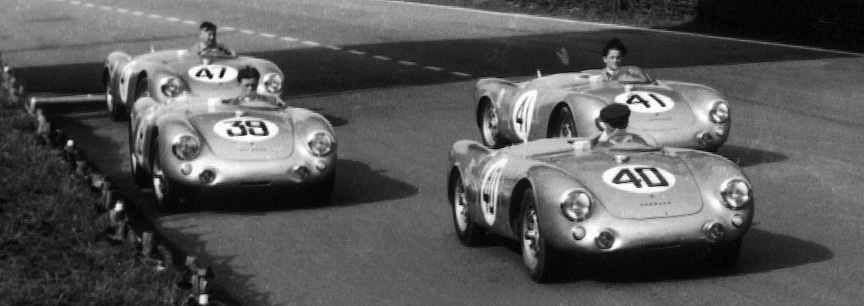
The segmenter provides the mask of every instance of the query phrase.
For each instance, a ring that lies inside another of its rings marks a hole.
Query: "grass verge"
[[[106,233],[107,226],[94,205],[100,200],[88,189],[83,180],[69,176],[69,167],[60,157],[58,151],[37,144],[33,136],[36,126],[35,121],[22,110],[0,108],[0,160],[0,305],[171,305],[181,294],[174,286],[174,278],[171,273],[157,272],[152,265],[142,260],[131,244],[113,242]]]

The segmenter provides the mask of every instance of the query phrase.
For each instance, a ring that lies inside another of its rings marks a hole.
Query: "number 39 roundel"
[[[278,134],[279,130],[278,126],[271,122],[263,119],[251,117],[234,117],[222,120],[213,125],[213,129],[215,133],[221,137],[235,141],[254,142],[270,139]]]
[[[668,171],[664,169],[652,166],[636,165],[625,165],[611,168],[605,171],[601,177],[606,184],[623,191],[635,193],[656,193],[665,191],[673,187],[676,182],[674,175]]]

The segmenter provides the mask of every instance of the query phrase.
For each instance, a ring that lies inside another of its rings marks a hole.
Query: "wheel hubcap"
[[[456,184],[456,189],[454,192],[454,205],[453,207],[457,225],[460,232],[466,231],[468,222],[467,208],[465,198],[464,186],[460,182]]]
[[[113,102],[113,98],[112,93],[110,88],[110,84],[106,84],[106,88],[105,93],[106,98],[105,98],[108,111],[113,112],[114,107]]]
[[[531,208],[526,214],[523,227],[523,252],[526,264],[532,269],[536,267],[538,260],[537,255],[539,251],[539,244],[540,234],[537,225],[536,209]]]

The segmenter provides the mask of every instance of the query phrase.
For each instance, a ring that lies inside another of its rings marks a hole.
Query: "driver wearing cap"
[[[591,144],[594,146],[607,143],[612,144],[635,142],[648,143],[645,139],[638,135],[626,131],[628,125],[631,112],[628,106],[615,103],[602,108],[599,115],[599,124],[602,128],[601,133],[591,137]]]

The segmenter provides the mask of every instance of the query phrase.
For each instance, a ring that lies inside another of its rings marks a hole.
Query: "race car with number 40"
[[[130,158],[136,185],[153,188],[159,207],[169,209],[181,203],[181,198],[194,201],[198,195],[225,192],[274,191],[278,194],[294,192],[297,199],[305,203],[327,203],[333,190],[337,156],[335,135],[331,124],[321,115],[305,109],[277,106],[266,100],[250,100],[236,105],[217,98],[204,98],[183,95],[161,101],[147,97],[138,100],[132,110],[129,131]]]
[[[658,147],[642,142],[616,144],[606,143],[593,144],[584,138],[552,138],[533,141],[500,149],[491,149],[477,142],[465,140],[455,143],[450,152],[451,167],[448,178],[448,193],[457,238],[463,244],[469,246],[480,244],[487,232],[521,241],[524,262],[532,279],[539,282],[547,281],[561,266],[564,256],[575,259],[591,254],[618,253],[630,250],[641,251],[656,248],[693,248],[705,250],[719,259],[720,269],[731,269],[737,260],[744,235],[748,232],[754,215],[754,198],[750,182],[734,163],[712,153],[689,149]]]
[[[157,101],[162,101],[182,95],[190,95],[205,98],[218,98],[223,99],[235,97],[241,92],[236,78],[240,69],[249,66],[257,69],[261,77],[258,93],[277,96],[281,94],[284,75],[274,63],[266,60],[244,56],[231,56],[218,52],[198,54],[185,49],[156,51],[132,57],[121,51],[112,52],[106,59],[102,76],[105,92],[105,100],[107,112],[115,120],[125,119],[136,101],[142,97],[149,97]]]
[[[486,78],[478,81],[474,96],[476,119],[484,144],[493,148],[498,148],[511,144],[531,140],[563,136],[587,136],[601,131],[597,121],[599,110],[613,102],[628,105],[631,111],[628,130],[652,137],[659,145],[715,151],[728,139],[731,124],[730,107],[725,98],[717,91],[702,85],[680,82],[655,80],[643,70],[634,66],[624,66],[608,79],[598,70],[549,75],[519,83],[497,78]]]

